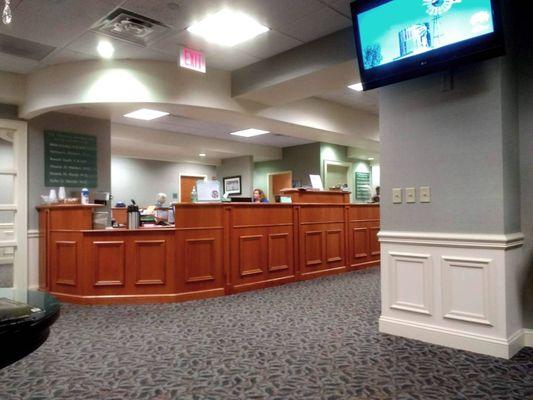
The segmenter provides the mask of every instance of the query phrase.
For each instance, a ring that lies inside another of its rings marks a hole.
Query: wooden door
[[[269,185],[269,191],[268,195],[270,196],[270,201],[274,202],[275,195],[281,195],[281,190],[293,187],[292,186],[292,172],[288,171],[290,172],[285,172],[271,175]]]
[[[180,178],[180,203],[191,203],[191,193],[198,180],[203,180],[205,177],[195,176],[186,176],[182,175]]]

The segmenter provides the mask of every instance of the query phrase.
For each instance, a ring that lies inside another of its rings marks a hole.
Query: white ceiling
[[[150,121],[143,121],[124,117],[112,118],[112,122],[127,125],[137,126],[161,130],[178,133],[183,133],[211,138],[235,141],[251,144],[262,145],[277,147],[284,147],[310,143],[311,141],[303,139],[272,133],[249,138],[245,138],[232,135],[229,133],[242,129],[238,127],[204,121],[173,115],[169,115]]]
[[[374,114],[378,114],[379,108],[379,98],[377,89],[365,92],[357,92],[346,87],[338,90],[325,93],[317,97],[336,103],[360,110],[366,111]]]
[[[146,47],[112,38],[108,38],[114,45],[116,59],[146,59],[176,62],[179,46],[186,46],[203,51],[206,55],[208,67],[231,71],[254,63],[347,27],[351,25],[350,10],[350,0],[11,0],[14,21],[9,25],[0,24],[0,33],[56,48],[40,62],[3,53],[0,45],[0,71],[26,73],[50,65],[98,58],[95,46],[104,35],[90,30],[96,23],[118,8],[123,8],[161,22],[170,28],[168,34]],[[133,120],[111,114],[94,107],[75,107],[65,111],[80,115],[105,114],[115,123],[138,126],[178,133],[184,133],[216,139],[232,140],[251,144],[281,147],[309,143],[309,140],[274,134],[249,138],[230,137],[229,132],[243,128],[174,116],[170,116],[148,122]],[[230,48],[214,45],[192,35],[185,29],[195,21],[225,6],[246,12],[272,29],[250,41]],[[319,95],[324,99],[377,114],[377,92],[358,93],[345,88]]]
[[[208,66],[229,71],[240,68],[341,29],[351,25],[348,0],[89,0],[11,0],[14,21],[9,25],[0,24],[0,33],[55,47],[53,52],[40,62],[0,53],[0,70],[22,73],[47,65],[96,58],[96,43],[103,35],[89,30],[93,25],[119,7],[126,9],[162,22],[171,28],[170,33],[147,47],[137,45],[111,38],[116,49],[115,58],[149,59],[168,61],[175,61],[179,45],[188,46],[205,52]],[[269,27],[270,31],[251,41],[231,48],[225,48],[211,44],[189,34],[185,29],[195,21],[210,13],[215,12],[225,6],[245,11]]]
[[[288,136],[274,132],[264,135],[248,138],[240,137],[228,134],[232,132],[243,129],[242,127],[233,126],[226,124],[212,122],[189,118],[173,114],[149,121],[140,120],[123,117],[122,114],[135,110],[130,105],[125,104],[117,110],[111,110],[107,105],[88,105],[67,107],[61,110],[61,112],[88,117],[109,119],[112,123],[146,128],[181,134],[192,135],[214,139],[218,139],[249,144],[283,148],[285,147],[309,143],[313,141],[300,138]]]

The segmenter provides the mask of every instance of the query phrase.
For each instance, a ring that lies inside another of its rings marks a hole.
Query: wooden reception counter
[[[91,224],[92,206],[63,206],[39,207],[41,227],[41,289],[49,291],[60,300],[86,304],[170,302],[211,297],[251,290],[363,268],[379,264],[380,251],[377,236],[379,229],[379,206],[370,204],[320,203],[296,204],[238,204],[182,204],[175,206],[175,226],[163,228],[117,229],[93,230]]]

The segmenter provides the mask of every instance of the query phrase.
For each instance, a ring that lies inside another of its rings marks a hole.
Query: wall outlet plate
[[[416,189],[414,188],[407,188],[405,189],[406,193],[406,203],[416,203]]]
[[[421,204],[422,203],[429,203],[431,202],[431,198],[430,187],[428,186],[421,186],[420,188],[419,195]]]
[[[392,191],[393,204],[401,204],[402,202],[402,189],[400,188],[393,188]]]

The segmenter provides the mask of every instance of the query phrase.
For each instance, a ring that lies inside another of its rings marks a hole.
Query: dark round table
[[[41,346],[48,338],[50,326],[56,321],[60,313],[60,303],[51,295],[45,292],[34,290],[28,290],[20,294],[26,303],[41,310],[27,317],[10,321],[0,321],[0,368],[3,368],[15,362],[31,353]]]

